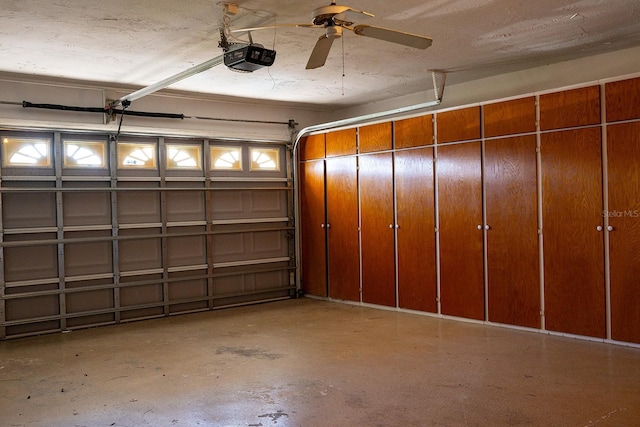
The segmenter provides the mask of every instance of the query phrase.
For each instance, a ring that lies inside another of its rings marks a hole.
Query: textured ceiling
[[[448,84],[560,61],[640,45],[640,0],[395,0],[349,0],[338,2],[373,13],[375,17],[358,22],[426,35],[433,39],[433,46],[426,50],[417,50],[347,32],[342,39],[335,42],[325,66],[314,70],[305,70],[306,61],[322,30],[290,27],[253,32],[253,40],[277,51],[275,65],[250,73],[238,73],[219,66],[175,84],[170,88],[211,94],[338,106],[355,105],[431,89],[430,69],[448,71]],[[199,0],[83,0],[0,0],[0,72],[19,73],[139,86],[151,84],[219,55],[219,29],[223,21],[223,2]],[[231,28],[290,23],[310,22],[312,9],[329,4],[326,0],[238,0],[239,11],[231,20]]]

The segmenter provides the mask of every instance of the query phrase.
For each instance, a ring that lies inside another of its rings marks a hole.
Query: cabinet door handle
[[[325,224],[321,224],[321,228],[325,228]]]
[[[596,227],[596,229],[599,233],[600,232],[603,230],[603,227],[599,225],[599,226]]]
[[[326,228],[330,228],[330,224],[327,223],[326,226]]]
[[[614,227],[610,225],[607,227],[607,230],[611,232],[612,231],[614,231]]]
[[[395,226],[396,229],[399,229],[400,227],[399,223],[398,225],[397,223]]]
[[[484,229],[485,227],[485,230],[490,230],[490,226],[489,225],[485,225]]]
[[[391,223],[389,226],[390,229],[393,229],[394,227],[393,223],[392,225]]]
[[[482,225],[477,225],[477,229],[480,230],[484,229],[483,228]]]

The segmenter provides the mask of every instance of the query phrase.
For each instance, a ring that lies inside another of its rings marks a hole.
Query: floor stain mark
[[[264,359],[273,360],[281,358],[283,355],[266,351],[261,349],[252,349],[241,347],[228,347],[224,346],[222,347],[218,347],[215,354],[230,354],[249,358]]]
[[[592,426],[597,424],[610,418],[614,415],[619,412],[623,412],[627,410],[627,408],[620,408],[611,411],[598,419],[589,421],[585,426],[586,427]]]
[[[280,410],[279,410],[275,413],[269,413],[258,416],[258,418],[270,418],[275,425],[277,423],[279,418],[283,417],[287,417],[288,419],[289,415],[288,414]],[[261,422],[260,425],[262,425]]]

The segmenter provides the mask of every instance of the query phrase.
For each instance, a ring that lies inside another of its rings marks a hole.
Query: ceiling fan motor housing
[[[312,23],[315,25],[320,25],[325,26],[333,24],[333,18],[337,15],[353,9],[351,7],[339,5],[332,3],[332,5],[326,6],[321,7],[314,10],[312,14]]]

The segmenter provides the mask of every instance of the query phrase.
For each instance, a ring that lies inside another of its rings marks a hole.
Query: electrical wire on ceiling
[[[344,37],[341,37],[342,51],[342,96],[345,96],[345,56],[344,41]]]

